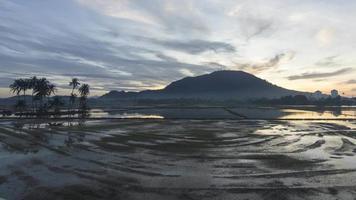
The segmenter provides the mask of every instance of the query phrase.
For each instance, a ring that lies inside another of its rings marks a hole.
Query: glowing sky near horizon
[[[47,77],[59,87],[59,94],[70,93],[67,84],[72,77],[76,77],[92,86],[92,95],[100,95],[111,90],[120,90],[135,91],[161,88],[172,81],[188,76],[194,76],[222,69],[231,70],[244,70],[285,88],[306,91],[320,90],[327,93],[334,88],[348,96],[356,95],[356,13],[356,1],[342,0],[223,0],[59,0],[0,0],[0,98],[11,95],[7,87],[15,78],[28,77],[35,75]]]

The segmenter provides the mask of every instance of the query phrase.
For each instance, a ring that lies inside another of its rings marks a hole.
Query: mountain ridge
[[[188,98],[212,100],[237,99],[242,100],[264,98],[276,98],[289,95],[306,94],[308,93],[283,88],[243,71],[223,70],[221,71],[217,71],[207,74],[191,77],[186,77],[176,81],[173,81],[164,88],[159,90],[146,90],[138,92],[112,91],[100,97],[102,99],[132,99],[130,98],[139,99],[163,99]]]

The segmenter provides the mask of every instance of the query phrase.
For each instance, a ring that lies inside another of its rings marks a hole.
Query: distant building
[[[322,99],[323,97],[323,95],[321,91],[318,90],[316,91],[312,94],[312,98],[318,100]]]
[[[339,92],[337,90],[333,89],[333,91],[332,89],[330,94],[332,98],[335,98],[339,96]]]

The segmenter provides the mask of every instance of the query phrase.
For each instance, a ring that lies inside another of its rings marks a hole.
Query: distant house
[[[330,91],[332,92],[330,94],[332,98],[335,98],[339,96],[339,94],[338,90],[334,89]]]

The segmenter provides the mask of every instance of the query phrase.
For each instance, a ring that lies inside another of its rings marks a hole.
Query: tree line
[[[297,95],[293,96],[291,95],[289,96],[284,96],[280,98],[270,99],[262,99],[254,100],[253,102],[254,104],[271,105],[305,105],[326,106],[332,106],[351,105],[355,105],[356,99],[348,98],[344,98],[340,96],[334,97],[327,97],[319,99],[311,99],[304,95]]]
[[[68,105],[66,106],[66,102],[59,96],[55,96],[58,89],[55,85],[45,78],[38,78],[34,75],[33,77],[25,79],[20,78],[15,80],[9,87],[11,92],[16,95],[18,99],[14,107],[16,111],[20,113],[20,115],[46,115],[51,114],[55,115],[66,114],[68,115],[86,111],[89,109],[88,104],[88,96],[90,93],[90,86],[87,84],[81,84],[77,78],[73,78],[68,84],[71,88],[71,92],[68,99]],[[28,92],[32,93],[31,94],[30,102],[28,102],[29,99],[27,93]],[[65,112],[61,110],[65,105],[67,109]]]

